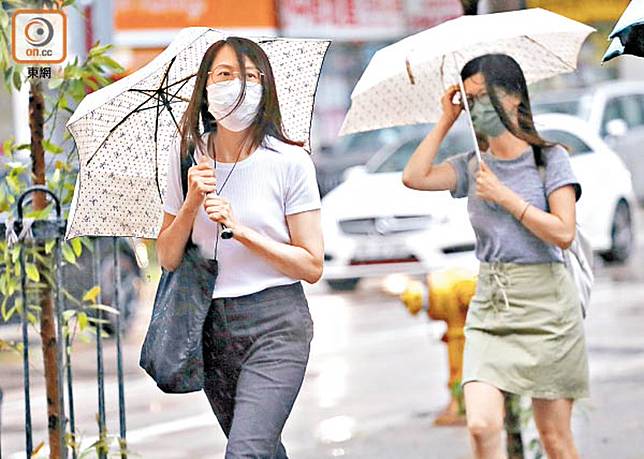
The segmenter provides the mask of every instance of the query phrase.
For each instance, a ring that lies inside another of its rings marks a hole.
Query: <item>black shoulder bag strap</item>
[[[194,163],[193,153],[195,146],[191,143],[189,147],[189,153],[186,157],[181,160],[181,180],[184,200],[186,199],[188,188],[188,180],[187,176],[188,170]]]
[[[185,158],[181,158],[181,181],[183,197],[184,201],[185,201],[187,195],[188,187],[188,169],[192,166],[194,162],[193,153],[195,148],[194,144],[190,143],[189,148],[189,152]],[[192,228],[191,228],[187,243],[189,246],[194,245],[192,238]]]

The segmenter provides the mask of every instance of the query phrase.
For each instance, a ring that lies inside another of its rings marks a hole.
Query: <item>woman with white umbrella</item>
[[[301,386],[308,360],[313,326],[301,280],[314,283],[321,277],[323,262],[323,247],[320,223],[320,199],[313,164],[302,143],[291,140],[284,134],[273,71],[265,52],[253,41],[236,36],[213,43],[205,53],[197,74],[193,94],[181,123],[181,141],[170,160],[163,222],[156,245],[160,264],[171,271],[179,264],[190,232],[205,257],[219,259],[219,271],[203,333],[205,393],[228,440],[225,458],[287,458],[286,451],[280,440],[281,433]],[[196,144],[200,156],[197,164],[188,169],[188,191],[184,202],[181,190],[180,161],[187,156],[189,143]],[[221,241],[219,225],[225,226],[232,238]],[[204,125],[204,134],[199,131],[200,117]],[[211,165],[213,158],[218,172]]]
[[[449,88],[442,99],[442,117],[412,155],[404,171],[403,180],[407,187],[422,190],[449,190],[454,198],[467,197],[470,220],[476,234],[476,255],[480,262],[477,291],[470,305],[465,328],[466,341],[463,365],[463,384],[468,425],[476,458],[506,458],[501,439],[504,422],[503,392],[531,396],[536,424],[549,458],[579,458],[570,428],[573,400],[589,396],[587,355],[580,301],[574,282],[565,266],[562,252],[575,238],[575,204],[581,195],[581,188],[572,171],[568,152],[561,145],[551,144],[540,137],[533,123],[526,81],[522,69],[512,57],[504,54],[488,54],[470,60],[460,71],[466,96],[454,103],[461,93],[457,84]],[[476,133],[482,140],[480,162],[474,151],[461,154],[436,165],[432,163],[447,133],[463,109],[467,102]]]

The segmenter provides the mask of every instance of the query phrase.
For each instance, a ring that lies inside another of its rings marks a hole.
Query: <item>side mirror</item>
[[[624,136],[628,130],[628,126],[626,122],[622,119],[614,119],[609,121],[606,125],[606,132],[608,136],[616,138]]]
[[[355,178],[361,176],[366,175],[367,173],[365,166],[361,165],[357,165],[359,166],[355,166],[347,168],[344,172],[342,176],[344,181],[345,181],[351,178]]]

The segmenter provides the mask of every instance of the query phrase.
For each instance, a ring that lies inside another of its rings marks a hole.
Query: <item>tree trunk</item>
[[[57,364],[56,320],[51,288],[47,283],[39,292],[38,297],[41,309],[40,324],[40,333],[42,345],[48,421],[48,432],[50,451],[50,459],[61,459],[64,445],[61,444],[61,431],[62,427],[59,403],[59,386]],[[45,157],[43,145],[44,121],[45,104],[40,80],[34,77],[30,82],[29,111],[29,121],[31,137],[32,185],[45,185]],[[47,204],[45,193],[39,191],[32,194],[33,210],[39,210],[45,208]],[[36,265],[39,272],[46,272],[49,268],[36,260]]]
[[[39,79],[33,78],[30,83],[29,110],[29,121],[31,136],[32,185],[45,185],[45,159],[44,148],[42,143],[44,130],[44,116],[45,104],[42,92],[42,85]],[[32,199],[34,209],[43,209],[46,205],[46,198],[44,193],[40,192],[34,192]]]

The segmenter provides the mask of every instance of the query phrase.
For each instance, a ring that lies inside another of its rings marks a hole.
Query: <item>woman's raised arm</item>
[[[458,90],[458,86],[454,85],[447,90],[442,99],[443,114],[440,120],[432,130],[419,145],[410,158],[403,172],[402,182],[409,188],[420,190],[451,190],[455,188],[457,178],[453,167],[446,163],[431,165],[435,158],[445,137],[462,110],[462,106],[452,102],[454,96]]]

